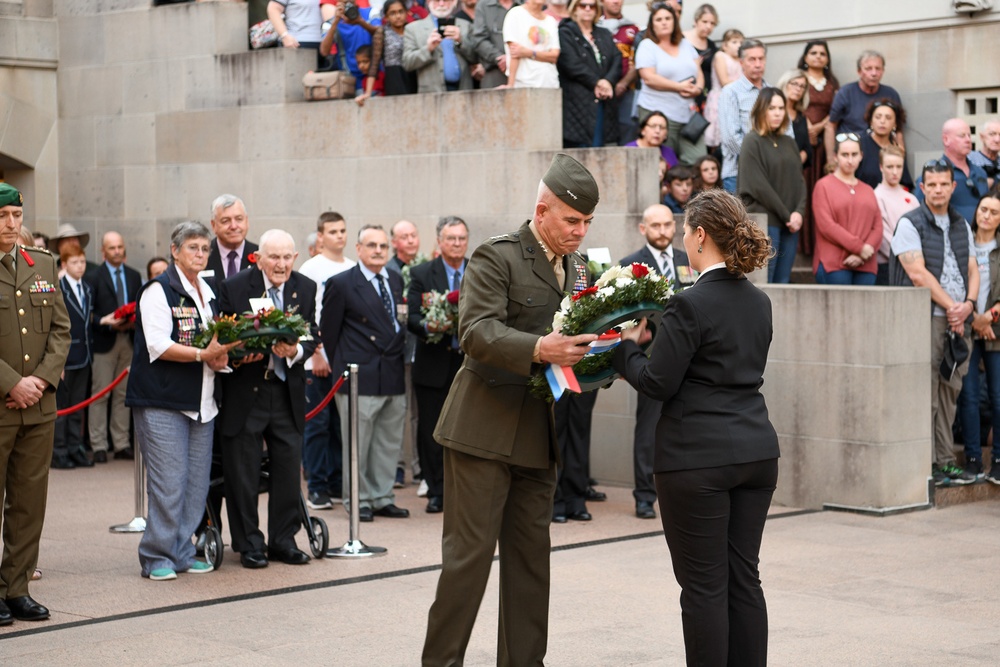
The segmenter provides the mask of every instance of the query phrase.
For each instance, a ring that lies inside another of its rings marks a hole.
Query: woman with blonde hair
[[[786,109],[796,142],[800,152],[801,164],[806,167],[811,164],[813,149],[809,139],[808,122],[805,112],[809,105],[808,81],[805,73],[800,70],[789,70],[779,78],[776,87],[782,91],[786,100]]]
[[[768,621],[758,568],[763,529],[778,476],[779,443],[760,390],[772,334],[771,304],[768,297],[744,276],[765,264],[771,253],[770,242],[735,196],[715,188],[692,198],[686,210],[683,241],[692,268],[700,272],[695,284],[669,299],[656,332],[657,342],[649,358],[639,345],[651,339],[644,322],[622,333],[622,342],[615,351],[613,367],[639,392],[664,404],[656,430],[654,474],[664,533],[679,587],[687,665],[766,665]]]

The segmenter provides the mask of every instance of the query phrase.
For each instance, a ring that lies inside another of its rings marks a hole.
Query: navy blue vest
[[[921,204],[918,208],[908,212],[903,216],[911,222],[921,238],[922,253],[927,270],[940,282],[944,264],[944,234],[935,222],[933,214],[925,204]],[[948,206],[950,248],[956,259],[967,294],[968,284],[968,264],[970,253],[968,238],[968,224],[958,211]],[[913,286],[896,254],[892,253],[890,257],[890,285],[901,286]]]
[[[133,362],[131,369],[126,396],[126,405],[130,407],[147,407],[196,412],[200,410],[203,373],[202,364],[167,361],[160,359],[150,361],[142,325],[142,311],[137,307]],[[144,285],[139,291],[136,301],[139,302],[145,290],[154,283],[159,283],[163,288],[173,324],[171,339],[181,344],[192,345],[194,338],[203,328],[196,305],[181,284],[175,265],[171,264],[165,273]],[[214,300],[211,305],[214,313],[215,307]]]

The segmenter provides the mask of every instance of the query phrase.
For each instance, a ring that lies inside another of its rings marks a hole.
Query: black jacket
[[[444,336],[442,340],[436,343],[431,343],[426,340],[428,334],[421,322],[421,302],[423,292],[437,291],[445,294],[451,291],[443,259],[439,257],[433,260],[414,267],[411,272],[411,279],[407,301],[408,309],[408,329],[419,338],[412,370],[412,377],[414,385],[442,388],[450,386],[458,367],[451,362],[462,357],[462,351],[452,349],[451,336]]]
[[[92,329],[93,333],[92,350],[94,354],[106,353],[111,350],[119,333],[110,327],[99,324],[100,319],[116,310],[118,306],[114,282],[106,263],[102,262],[96,269],[85,274],[84,279],[93,289]],[[135,301],[142,283],[141,275],[134,269],[122,264],[125,293],[125,304]],[[134,338],[134,329],[127,332],[130,338]]]
[[[604,144],[614,144],[618,142],[617,102],[614,98],[598,103],[594,94],[594,89],[600,79],[606,79],[613,87],[620,80],[622,72],[621,55],[609,31],[595,26],[593,30],[593,38],[601,57],[601,64],[597,62],[593,47],[584,36],[579,26],[570,19],[563,19],[559,26],[560,54],[557,63],[563,96],[563,142],[592,146],[599,106],[604,108]]]

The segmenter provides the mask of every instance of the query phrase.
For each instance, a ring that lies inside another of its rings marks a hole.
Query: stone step
[[[980,479],[976,483],[960,486],[932,487],[931,504],[939,509],[960,504],[992,500],[1000,500],[1000,486]]]

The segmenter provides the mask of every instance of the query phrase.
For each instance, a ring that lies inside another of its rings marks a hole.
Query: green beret
[[[575,210],[589,216],[595,209],[599,201],[599,188],[591,173],[578,161],[566,154],[556,154],[542,180],[546,186],[562,201]]]
[[[0,183],[0,207],[9,206],[7,205],[23,206],[23,198],[20,192],[12,186],[6,183]]]

